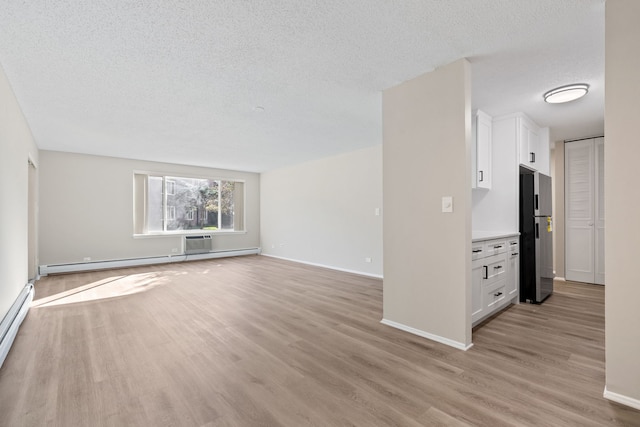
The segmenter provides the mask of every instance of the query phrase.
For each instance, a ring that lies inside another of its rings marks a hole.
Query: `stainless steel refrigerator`
[[[520,167],[520,302],[541,303],[553,293],[553,255],[552,234],[553,230],[551,177]]]

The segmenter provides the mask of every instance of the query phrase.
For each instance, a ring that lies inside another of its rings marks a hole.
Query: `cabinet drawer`
[[[492,284],[504,277],[505,277],[507,269],[507,261],[505,255],[501,256],[494,256],[485,260],[484,265],[483,277],[484,281],[483,282],[485,286]]]
[[[507,252],[507,240],[493,240],[485,242],[485,251],[488,256],[495,255]]]
[[[472,243],[472,261],[475,260],[486,257],[485,244],[485,242],[479,242],[477,243]]]
[[[504,280],[502,280],[489,287],[485,290],[484,299],[484,308],[489,312],[493,311],[493,310],[498,308],[504,302],[506,298],[506,284]]]

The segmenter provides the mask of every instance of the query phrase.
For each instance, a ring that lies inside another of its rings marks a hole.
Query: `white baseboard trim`
[[[374,278],[383,279],[383,276],[355,270],[345,269],[333,266],[305,261],[284,257],[273,255],[271,254],[261,253],[261,255],[268,257],[289,261],[323,268],[349,273],[370,277]]]
[[[245,249],[211,252],[199,254],[179,255],[128,259],[112,260],[90,262],[47,265],[39,265],[39,274],[42,276],[58,273],[67,273],[118,268],[179,262],[238,256],[260,254],[260,248]]]
[[[605,386],[603,397],[614,402],[640,410],[640,400],[616,393],[609,391]]]
[[[17,334],[19,327],[26,316],[30,307],[34,293],[33,283],[28,283],[20,293],[9,310],[0,323],[0,368],[7,356]]]
[[[555,278],[554,276],[554,280],[566,282],[566,279],[563,277],[556,276]]]
[[[462,350],[466,351],[470,349],[474,345],[472,344],[466,345],[463,343],[433,334],[399,323],[386,319],[382,319],[381,323],[406,332],[425,338]]]

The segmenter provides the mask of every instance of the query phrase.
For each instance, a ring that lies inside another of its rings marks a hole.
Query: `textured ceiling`
[[[380,91],[466,56],[472,64],[473,106],[495,116],[523,110],[542,126],[550,126],[555,141],[603,133],[604,93],[604,0],[311,0],[251,1],[247,0],[33,1],[0,0],[0,60],[40,148],[252,171],[262,171],[382,143]],[[591,92],[581,100],[563,106],[542,103],[543,91],[576,81],[591,84]]]

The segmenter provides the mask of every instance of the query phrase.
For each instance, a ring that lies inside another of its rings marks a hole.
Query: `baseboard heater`
[[[180,255],[126,259],[98,261],[79,263],[44,265],[39,265],[39,275],[44,276],[49,274],[66,273],[130,267],[148,265],[179,262],[193,260],[200,260],[248,255],[259,254],[261,248],[248,248],[246,249],[240,249],[201,253]]]
[[[0,324],[0,368],[6,358],[20,326],[26,316],[33,298],[34,291],[32,283],[28,283],[23,289],[16,300],[7,313]]]
[[[212,249],[212,240],[211,235],[190,235],[185,237],[185,254],[189,255],[192,254],[198,254],[210,252]]]

